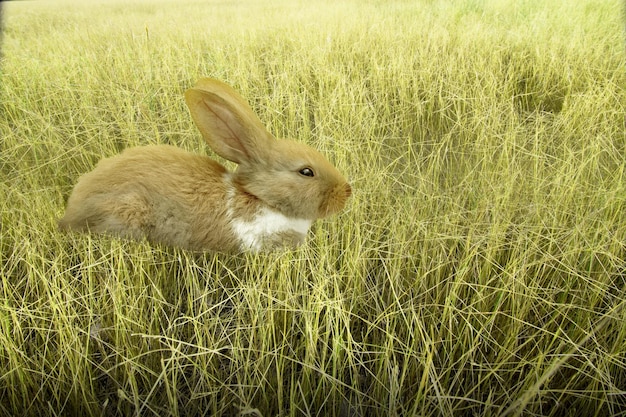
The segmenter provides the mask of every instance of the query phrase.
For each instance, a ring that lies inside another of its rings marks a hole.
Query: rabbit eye
[[[309,177],[314,177],[315,174],[311,168],[306,167],[302,169],[299,172],[301,175]]]

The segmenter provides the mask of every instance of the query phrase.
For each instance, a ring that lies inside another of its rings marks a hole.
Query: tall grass
[[[113,415],[374,416],[626,415],[626,174],[626,79],[621,6],[617,0],[545,2],[495,0],[446,2],[213,2],[150,2],[12,2],[4,4],[0,126],[0,264],[0,415]],[[275,135],[293,137],[321,149],[351,180],[355,194],[345,213],[317,224],[305,246],[293,251],[253,255],[200,254],[107,237],[59,233],[55,223],[78,176],[92,169],[98,160],[131,146],[165,142],[200,153],[207,153],[182,101],[182,92],[202,76],[221,78],[243,93]]]

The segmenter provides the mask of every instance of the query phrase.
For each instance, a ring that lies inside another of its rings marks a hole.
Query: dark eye
[[[301,175],[309,177],[314,177],[315,174],[311,168],[306,167],[302,169],[299,172]]]

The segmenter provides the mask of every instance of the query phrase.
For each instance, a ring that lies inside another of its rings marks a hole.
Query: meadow
[[[617,0],[516,1],[512,0],[269,1],[170,0],[120,1],[3,1],[0,80],[0,415],[12,416],[606,416],[626,416],[626,65],[623,4]],[[306,244],[298,249],[258,254],[199,253],[110,237],[59,232],[56,224],[75,181],[99,160],[132,146],[165,143],[212,156],[193,124],[182,95],[200,77],[220,78],[242,93],[276,136],[293,138],[319,148],[351,180],[353,195],[344,213],[315,223]]]

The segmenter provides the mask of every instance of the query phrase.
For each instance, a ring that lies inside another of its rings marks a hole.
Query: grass
[[[626,72],[622,7],[617,0],[545,2],[495,0],[447,2],[170,2],[11,2],[3,4],[0,146],[0,415],[168,416],[214,415],[267,416],[626,416],[626,185],[624,156],[626,152]],[[306,246],[293,251],[254,255],[199,254],[107,237],[59,233],[55,223],[78,176],[92,169],[97,160],[131,146],[165,142],[200,153],[208,153],[183,103],[182,92],[202,76],[221,78],[243,93],[275,135],[292,137],[320,148],[350,178],[355,195],[345,213],[316,224]]]

